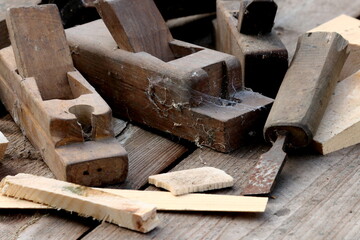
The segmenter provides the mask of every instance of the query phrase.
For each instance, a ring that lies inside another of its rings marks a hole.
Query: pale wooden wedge
[[[138,201],[125,198],[109,193],[103,191],[53,179],[26,174],[18,174],[15,176],[8,176],[3,179],[0,184],[1,191],[3,195],[29,200],[39,203],[45,204],[58,209],[64,209],[68,211],[76,212],[80,215],[85,216],[90,216],[96,219],[113,223],[126,228],[145,233],[150,231],[156,227],[159,222],[156,213],[156,206],[144,203]]]
[[[211,190],[215,189],[219,189],[233,186],[234,182],[232,177],[221,170],[211,167],[201,167],[203,168],[198,168],[167,173],[154,175],[149,177],[149,183],[161,188],[168,190],[174,195],[180,195],[189,193],[194,192],[199,192]]]
[[[269,198],[263,197],[250,197],[230,195],[200,194],[188,194],[180,196],[173,196],[170,192],[152,191],[129,190],[111,189],[101,189],[101,190],[124,197],[155,205],[158,211],[192,211],[215,212],[264,212]],[[32,202],[25,200],[17,199],[0,195],[0,209],[51,209],[51,207],[45,205]]]

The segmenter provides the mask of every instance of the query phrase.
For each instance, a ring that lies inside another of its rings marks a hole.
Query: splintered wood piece
[[[272,0],[245,0],[240,2],[240,6],[238,18],[238,23],[237,27],[240,33],[254,35],[270,33],[274,24],[274,20],[276,15],[277,8],[277,4]]]
[[[186,194],[192,192],[199,192],[211,190],[215,189],[219,189],[233,186],[234,182],[233,178],[222,170],[211,167],[205,167],[201,168],[191,169],[173,172],[161,174],[153,175],[149,177],[149,183],[161,188],[168,190],[174,195],[181,195]]]
[[[9,31],[9,34],[15,55],[18,71],[23,78],[34,77],[35,79],[43,100],[56,99],[68,99],[72,98],[72,93],[68,82],[66,73],[74,70],[72,59],[66,40],[59,13],[56,5],[45,5],[43,6],[36,6],[16,8],[9,8],[7,15],[6,20]]]
[[[313,144],[316,150],[323,154],[327,154],[356,144],[360,142],[360,108],[359,110],[360,102],[360,70],[358,72],[338,83],[333,94],[315,135]]]
[[[269,151],[261,155],[259,160],[251,171],[249,179],[247,184],[243,190],[241,195],[266,195],[270,193],[273,189],[275,185],[276,180],[280,173],[285,163],[286,154],[283,150],[283,146],[286,138],[286,136],[280,135]]]
[[[356,72],[360,69],[360,20],[346,15],[341,15],[309,31],[310,32],[336,32],[342,35],[342,37],[349,42],[348,50],[349,48],[349,55],[339,76],[339,81],[343,80],[350,76]]]
[[[230,195],[206,194],[188,194],[179,196],[175,196],[168,192],[153,191],[124,190],[103,188],[99,190],[124,197],[130,199],[139,201],[155,205],[158,211],[190,211],[213,212],[264,212],[269,198],[263,197],[249,197]],[[50,209],[51,207],[45,205],[32,202],[25,200],[17,199],[0,195],[0,209]]]
[[[18,174],[15,176],[8,176],[3,179],[0,184],[1,194],[16,198],[24,199],[39,203],[45,204],[58,209],[63,209],[71,212],[75,212],[86,217],[90,216],[98,220],[110,222],[129,229],[145,233],[150,231],[156,227],[159,222],[156,213],[156,206],[140,202],[135,200],[131,200],[120,196],[94,189],[74,184],[53,179],[26,174]]]
[[[6,138],[2,132],[0,132],[0,160],[4,157],[6,149],[9,143],[8,139]]]
[[[55,5],[43,5],[28,8],[24,7],[9,10],[7,18],[13,47],[8,47],[0,50],[0,97],[6,108],[31,142],[40,152],[44,160],[57,178],[84,185],[97,186],[122,182],[126,179],[128,166],[127,152],[115,139],[112,124],[112,112],[110,108],[94,89],[72,65],[70,52]],[[51,75],[55,72],[56,76],[64,76],[62,82],[58,81]],[[70,94],[66,96],[65,92],[61,91],[64,86]],[[21,70],[25,76],[20,75]]]
[[[216,45],[217,50],[236,56],[240,61],[242,68],[242,76],[245,86],[268,97],[275,98],[284,76],[288,68],[288,52],[276,33],[272,32],[261,35],[249,35],[239,32],[237,28],[238,22],[236,15],[238,12],[241,4],[246,4],[241,1],[231,1],[217,0],[217,27],[216,36],[217,38]],[[254,7],[258,4],[263,5],[262,1],[253,1]],[[273,1],[264,1],[265,5]]]
[[[107,26],[118,46],[122,49],[133,52],[146,52],[164,61],[168,61],[175,58],[174,57],[168,43],[173,40],[170,32],[165,22],[157,8],[153,0],[100,0],[94,3],[98,11]]]
[[[304,147],[311,143],[331,96],[333,93],[342,67],[347,57],[347,41],[340,35],[336,33],[319,32],[307,33],[299,37],[297,49],[289,69],[286,74],[277,96],[267,119],[264,129],[265,138],[269,141],[276,140],[278,133],[285,130],[288,134],[286,142],[287,146],[295,148]]]

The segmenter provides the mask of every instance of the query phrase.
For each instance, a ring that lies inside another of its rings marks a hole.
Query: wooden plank
[[[126,182],[119,186],[126,188],[134,188],[138,189],[146,184],[148,176],[154,174],[161,172],[175,161],[182,155],[187,152],[187,148],[162,137],[153,134],[130,124],[128,126],[118,138],[124,145],[129,152],[130,159],[132,159],[129,164],[129,174]],[[0,239],[12,239],[16,236],[26,237],[27,236],[36,236],[37,239],[49,239],[49,235],[59,237],[59,239],[74,239],[79,237],[93,226],[98,224],[91,221],[85,221],[72,215],[68,215],[43,212],[36,214],[36,221],[32,220],[31,215],[35,214],[33,211],[28,214],[19,214],[15,217],[12,215],[6,214],[2,210],[0,225]],[[14,175],[21,172],[26,172],[49,177],[53,177],[53,175],[45,164],[41,159],[40,153],[34,149],[27,139],[22,135],[20,130],[8,115],[5,121],[0,119],[0,128],[8,137],[10,141],[10,146],[4,159],[2,162],[3,166],[0,170],[1,179],[7,175]],[[11,159],[13,155],[16,159]]]
[[[119,48],[133,52],[146,52],[164,61],[168,61],[174,59],[174,55],[169,46],[169,42],[173,40],[170,32],[165,22],[153,1],[154,0],[134,0],[130,1],[126,0],[101,0],[94,3],[97,9],[111,33]]]
[[[345,79],[349,77],[360,69],[360,42],[359,38],[360,34],[360,20],[346,15],[341,15],[309,31],[310,32],[317,32],[321,31],[332,32],[336,32],[342,35],[349,43],[348,49],[350,53],[345,63],[341,73],[340,72],[339,80]]]
[[[98,220],[105,221],[133,230],[145,233],[151,231],[157,226],[159,221],[156,215],[156,206],[140,202],[135,200],[131,200],[117,195],[79,185],[57,180],[37,176],[29,174],[18,174],[14,176],[8,176],[2,179],[0,186],[2,193],[7,196],[24,199],[51,206],[51,207],[63,209],[71,212],[75,212],[86,217],[92,217]]]
[[[234,179],[229,175],[220,169],[215,168],[211,167],[201,167],[203,168],[186,169],[188,170],[177,171],[169,173],[165,173],[149,176],[149,183],[153,184],[157,187],[163,188],[169,191],[174,195],[182,195],[193,192],[200,192],[230,187],[233,186]]]
[[[2,0],[0,3],[0,49],[8,46],[11,44],[9,38],[8,32],[5,19],[6,15],[6,11],[8,8],[26,6],[30,6],[39,4],[42,0],[15,0],[17,1],[9,0]]]
[[[357,239],[359,235],[357,224],[360,218],[358,205],[359,199],[358,193],[360,189],[358,172],[360,168],[360,148],[352,147],[327,156],[320,156],[309,153],[305,154],[291,155],[284,169],[273,194],[274,198],[269,200],[267,211],[263,214],[230,215],[206,214],[193,214],[189,215],[169,213],[159,213],[159,217],[164,220],[161,225],[147,236],[141,236],[118,229],[108,224],[102,224],[83,238],[85,239],[102,239],[113,238],[120,235],[130,239],[144,239],[149,238],[168,239],[174,236],[181,236],[185,239],[201,239],[205,237],[211,239],[291,239],[294,235],[298,239],[302,239],[305,233],[307,239],[325,239],[338,238]],[[220,167],[234,175],[236,183],[233,189],[218,191],[224,193],[239,194],[242,186],[260,153],[266,149],[253,146],[231,154],[222,154],[207,150],[198,150],[174,168],[176,170],[202,166],[206,163],[207,166]]]
[[[67,79],[67,72],[74,71],[74,69],[70,53],[66,40],[59,13],[56,5],[48,5],[43,6],[20,8],[10,8],[7,15],[6,20],[9,31],[10,40],[13,46],[18,71],[23,78],[34,77],[35,79],[43,100],[56,99],[72,99],[73,95]]]
[[[209,194],[188,194],[180,196],[175,196],[168,192],[154,191],[123,190],[103,188],[99,190],[131,199],[154,205],[158,211],[188,211],[211,212],[264,212],[266,208],[267,198],[261,197],[248,197],[231,195]],[[4,196],[0,196],[0,209],[52,209],[48,206],[28,201]]]
[[[237,57],[241,63],[242,67],[242,76],[244,80],[245,86],[270,97],[275,98],[281,83],[288,67],[288,54],[286,49],[277,35],[273,32],[266,34],[252,35],[241,33],[237,30],[238,20],[236,17],[239,12],[240,7],[240,3],[246,4],[250,2],[230,1],[219,1],[217,3],[217,23],[218,25],[216,35],[217,39],[216,46],[218,50],[231,54]],[[256,11],[256,4],[269,3],[268,1],[257,1],[252,3]],[[268,12],[274,13],[272,10]],[[263,19],[268,21],[268,19]]]

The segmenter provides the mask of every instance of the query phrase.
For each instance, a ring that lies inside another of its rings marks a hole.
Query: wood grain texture
[[[315,28],[310,30],[309,32],[336,32],[340,34],[345,39],[349,42],[348,48],[349,52],[349,55],[339,76],[339,81],[340,81],[349,77],[360,69],[360,20],[346,15],[341,15]]]
[[[288,134],[286,144],[289,148],[295,148],[304,147],[311,143],[312,139],[316,132],[319,124],[334,90],[340,73],[348,55],[347,51],[347,41],[340,35],[336,33],[320,32],[307,33],[299,37],[297,49],[293,60],[285,76],[276,99],[265,124],[264,131],[265,138],[269,141],[273,141],[277,138],[277,134],[285,130]]]
[[[21,173],[14,176],[8,176],[2,179],[0,183],[0,191],[6,196],[23,199],[50,206],[54,208],[63,209],[70,212],[75,212],[84,217],[92,217],[100,221],[106,221],[125,228],[144,233],[151,231],[158,225],[159,221],[156,214],[156,207],[153,205],[130,199],[114,194],[72,183],[34,175]]]
[[[211,167],[203,167],[199,168],[187,169],[185,170],[172,172],[170,173],[163,173],[149,176],[149,183],[155,185],[156,187],[163,188],[171,192],[174,196],[195,192],[202,192],[217,189],[232,187],[234,179],[229,175],[223,171],[219,169]]]
[[[26,6],[31,6],[39,4],[42,0],[15,0],[17,1],[9,0],[2,0],[0,3],[0,49],[8,46],[11,44],[9,38],[8,32],[5,19],[6,17],[6,12],[8,8]]]
[[[130,239],[168,239],[178,235],[183,239],[294,239],[357,239],[359,235],[357,224],[359,220],[359,194],[360,186],[358,182],[359,178],[358,172],[360,167],[359,162],[360,148],[354,147],[326,156],[320,156],[311,154],[291,155],[284,169],[273,194],[274,199],[270,199],[267,211],[263,214],[186,214],[162,213],[158,215],[164,222],[155,231],[146,236],[131,233],[120,230],[108,224],[102,224],[86,236],[84,240],[113,238],[120,235]],[[257,148],[251,147],[233,154],[222,154],[204,150],[198,150],[191,156],[180,163],[174,170],[204,165],[218,167],[233,173],[236,180],[233,190],[224,190],[218,192],[236,194],[240,192],[247,175],[264,148]]]
[[[19,73],[23,78],[34,77],[43,100],[56,99],[72,99],[73,95],[67,79],[67,72],[74,71],[74,69],[70,53],[66,40],[59,13],[56,5],[47,5],[43,6],[14,8],[9,9],[6,20],[9,31],[9,35],[11,40]]]
[[[165,22],[157,8],[153,0],[99,0],[95,5],[98,11],[111,33],[119,48],[132,52],[146,52],[164,61],[168,61],[174,59],[174,56],[169,46],[169,42],[172,41],[172,36]]]
[[[67,38],[72,50],[76,66],[87,78],[112,107],[115,116],[141,123],[162,131],[169,132],[176,136],[195,142],[196,144],[208,146],[219,151],[228,152],[237,148],[249,139],[249,132],[259,132],[272,100],[259,94],[248,91],[242,91],[242,83],[239,71],[240,67],[237,59],[233,56],[179,41],[174,40],[170,45],[178,57],[184,57],[165,63],[144,52],[132,53],[116,48],[116,44],[102,21],[100,20],[66,30]],[[185,60],[192,57],[192,61]],[[251,119],[251,121],[244,121],[244,119]]]
[[[322,154],[327,154],[356,144],[360,142],[359,130],[360,126],[359,118],[360,119],[359,107],[360,101],[360,72],[358,72],[338,83],[331,98],[328,106],[320,123],[318,130],[315,135],[313,144],[314,148]]]
[[[168,192],[158,191],[125,190],[105,188],[98,189],[99,190],[131,199],[154,205],[157,209],[157,211],[182,211],[189,212],[187,211],[208,212],[263,212],[265,211],[268,199],[265,197],[248,197],[232,195],[208,194],[187,194],[180,196],[175,196]],[[47,209],[52,207],[25,200],[8,197],[0,195],[0,209]]]

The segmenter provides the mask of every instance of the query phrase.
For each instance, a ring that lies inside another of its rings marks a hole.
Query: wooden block
[[[239,59],[242,67],[242,76],[246,87],[263,94],[268,97],[275,98],[288,67],[288,53],[285,47],[276,34],[273,31],[267,34],[253,35],[249,35],[241,33],[237,30],[238,20],[235,18],[239,11],[241,1],[231,1],[217,0],[217,14],[218,30],[216,34],[217,38],[217,50],[234,55]]]
[[[51,55],[52,60],[42,61],[44,67],[39,66],[38,75],[43,77],[44,82],[39,82],[32,76],[24,78],[18,73],[17,69],[28,69],[33,72],[32,62],[28,60],[21,68],[22,60],[16,63],[13,50],[20,46],[17,57],[24,56],[28,53],[34,57],[39,51],[35,50],[39,41],[44,40],[48,41],[53,29],[59,29],[56,24],[61,27],[61,20],[55,12],[55,5],[43,5],[38,7],[11,9],[8,17],[12,26],[9,30],[14,47],[8,47],[0,50],[0,95],[3,103],[23,132],[41,153],[45,161],[56,177],[62,180],[79,183],[83,185],[92,185],[97,186],[125,181],[128,166],[127,153],[114,137],[112,125],[111,109],[79,72],[75,70],[66,72],[68,68],[62,68],[61,63],[67,62],[70,53],[63,34],[58,35],[55,43],[59,43],[59,46],[48,45],[50,53],[55,49],[60,49],[62,53]],[[51,86],[54,79],[50,78],[46,80],[47,75],[51,77],[50,71],[53,70],[58,73],[61,68],[66,78],[63,84],[71,92],[68,99],[58,99],[60,90],[54,86],[46,91],[46,101],[37,84]],[[51,28],[43,28],[41,33],[36,33],[40,38],[36,41],[29,41],[23,44],[22,39],[16,36],[28,36],[24,33],[30,30],[37,31],[39,26],[45,26],[42,16],[46,16],[46,20],[51,22]],[[39,21],[31,20],[27,30],[26,28],[27,22],[23,22],[16,17],[29,14],[37,19],[37,11],[40,15]],[[47,50],[46,45],[42,45],[42,50],[38,58],[42,58]],[[33,69],[38,68],[39,59],[34,62]],[[64,56],[66,60],[55,60],[53,59]],[[40,37],[42,33],[45,37]],[[16,29],[16,33],[12,31]]]
[[[316,150],[323,154],[327,154],[356,144],[360,142],[360,114],[359,110],[360,102],[360,70],[358,72],[338,83],[330,100],[329,104],[321,121],[317,131],[314,137],[314,142],[313,144]]]
[[[199,192],[211,190],[215,189],[219,189],[233,186],[234,182],[233,178],[227,174],[223,171],[219,169],[211,167],[201,167],[203,168],[198,168],[179,171],[154,175],[149,177],[149,183],[161,188],[163,188],[169,191],[174,195],[181,195],[193,192]]]
[[[99,190],[124,197],[125,198],[140,201],[146,203],[155,205],[158,211],[187,211],[216,212],[264,212],[269,198],[263,197],[248,197],[232,195],[206,194],[188,194],[179,196],[175,196],[168,192],[156,191],[121,190],[117,189],[110,189],[104,188]],[[0,209],[51,209],[51,207],[45,205],[32,202],[25,200],[17,199],[0,195]]]
[[[0,132],[0,160],[4,157],[6,149],[9,143],[9,142],[2,132]]]
[[[283,131],[288,133],[286,140],[287,147],[295,148],[304,147],[310,144],[315,134],[335,88],[342,67],[348,55],[347,50],[347,41],[340,35],[336,33],[322,32],[315,32],[313,33],[307,33],[299,37],[297,49],[289,69],[286,74],[272,108],[267,119],[264,129],[265,138],[269,141],[275,141],[279,133]]]
[[[349,55],[340,74],[339,79],[340,81],[347,78],[356,72],[360,69],[360,20],[346,15],[341,15],[309,31],[310,32],[336,32],[340,34],[349,42],[349,46],[348,46],[350,54]]]
[[[111,33],[119,48],[132,52],[146,52],[164,61],[168,61],[174,59],[174,56],[170,48],[168,43],[173,40],[170,32],[165,22],[153,1],[154,0],[98,0],[95,5],[98,11]]]
[[[115,116],[144,124],[189,140],[195,142],[199,145],[204,145],[223,152],[229,152],[241,146],[252,133],[260,132],[270,104],[272,100],[259,94],[242,90],[242,85],[239,62],[233,56],[176,40],[170,42],[171,48],[177,59],[166,63],[144,52],[134,53],[118,49],[116,43],[102,21],[100,20],[65,30],[67,38],[73,53],[73,58],[76,68],[80,70],[112,107]],[[188,60],[189,64],[185,67],[186,61],[182,60],[182,56]]]
[[[244,0],[240,2],[240,7],[238,17],[238,21],[237,28],[239,32],[243,34],[254,35],[270,33],[274,24],[274,20],[276,15],[277,8],[277,4],[272,0]]]
[[[90,216],[97,220],[110,222],[129,229],[145,233],[150,231],[158,225],[159,221],[156,214],[156,206],[121,197],[113,194],[74,184],[53,179],[26,174],[18,174],[15,176],[8,176],[3,179],[0,184],[1,193],[4,195],[29,200],[38,203],[45,204],[58,209],[63,209],[71,212],[75,212],[82,216],[88,217]]]
[[[73,98],[71,90],[68,82],[66,73],[74,70],[70,52],[66,40],[59,13],[56,5],[45,5],[22,8],[10,8],[8,12],[6,20],[9,31],[10,40],[12,44],[19,73],[23,78],[34,77],[43,100],[58,99],[69,99]]]

